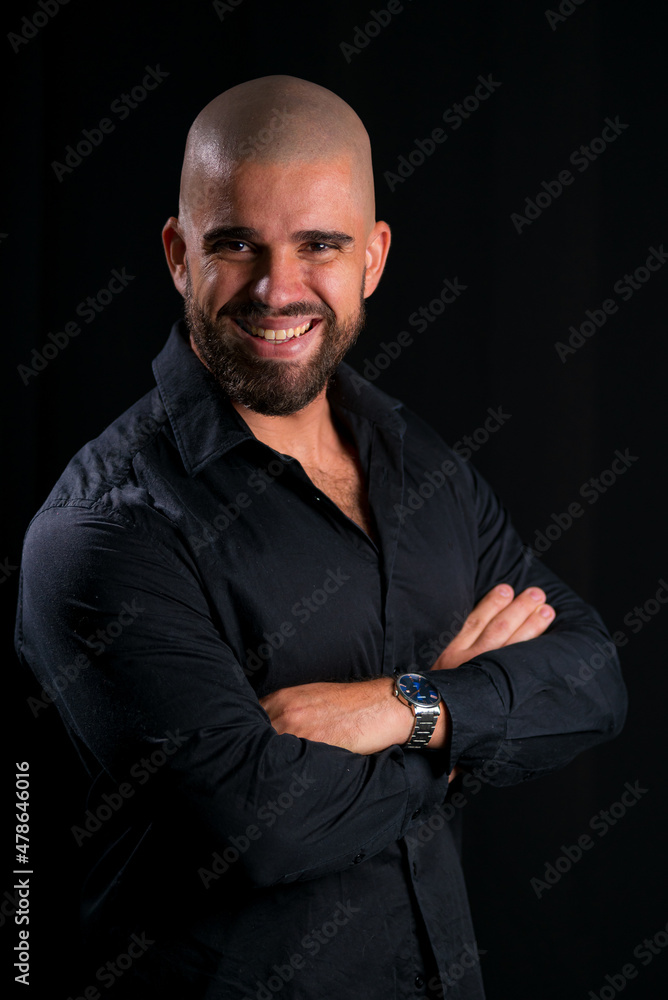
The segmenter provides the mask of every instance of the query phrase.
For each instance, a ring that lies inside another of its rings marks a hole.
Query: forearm
[[[340,871],[402,838],[414,823],[413,813],[427,816],[441,805],[447,793],[448,776],[437,754],[406,754],[394,747],[367,756],[318,741],[275,732],[235,655],[212,620],[200,585],[157,540],[113,523],[92,524],[90,512],[68,509],[40,518],[33,530],[35,543],[24,556],[21,623],[17,648],[22,659],[32,667],[42,684],[50,684],[58,709],[85,752],[117,784],[128,780],[137,764],[172,739],[159,773],[137,791],[136,802],[152,820],[191,822],[194,841],[220,851],[259,821],[264,834],[259,842],[251,840],[242,862],[250,881],[259,886]],[[95,636],[118,617],[118,607],[137,598],[137,617],[109,643],[94,649]],[[397,740],[407,739],[411,714],[389,694],[390,678],[382,680],[395,724],[406,712]],[[77,674],[63,686],[61,666],[77,663]],[[43,559],[38,529],[51,543],[51,558]],[[58,548],[54,544],[54,518],[59,517]],[[95,574],[89,570],[94,554]]]
[[[504,508],[487,485],[471,467],[463,470],[470,479],[478,532],[478,556],[475,594],[477,599],[503,581],[516,590],[539,588],[557,616],[546,632],[527,641],[473,653],[458,669],[433,671],[433,678],[449,708],[451,717],[450,764],[476,768],[494,761],[494,783],[510,784],[561,768],[582,751],[619,733],[626,714],[626,695],[616,651],[600,616],[540,560],[527,556]]]
[[[190,816],[198,840],[221,852],[255,825],[263,831],[262,840],[251,841],[242,861],[251,884],[263,886],[311,878],[347,869],[365,858],[373,856],[404,836],[415,823],[413,816],[427,817],[446,800],[449,776],[438,760],[439,754],[405,754],[395,747],[368,755],[352,754],[338,747],[287,735],[271,735],[262,753],[248,741],[231,751],[228,731],[209,729],[196,733],[170,765],[162,797],[170,813]]]
[[[262,703],[278,732],[288,732],[310,739],[320,740],[362,753],[376,752],[397,743],[403,745],[409,741],[415,724],[414,711],[404,700],[396,697],[394,679],[383,677],[355,685],[338,683],[308,684],[280,690],[262,699]],[[546,603],[543,589],[530,587],[517,596],[507,583],[493,588],[478,604],[466,619],[460,632],[436,660],[432,675],[454,668],[478,655],[505,645],[520,643],[542,634],[554,618],[554,609]],[[426,749],[443,750],[448,747],[451,725],[447,703],[442,700],[438,719]]]
[[[495,762],[493,784],[511,784],[550,772],[568,763],[580,752],[615,735],[622,727],[626,709],[626,695],[613,645],[602,626],[582,622],[577,627],[564,623],[562,627],[529,642],[483,654],[454,670],[434,672],[434,681],[449,706],[452,720],[450,764],[472,768]],[[573,682],[583,668],[594,661],[598,666],[585,674],[590,679],[579,687]]]
[[[362,754],[369,754],[407,743],[412,733],[415,719],[412,709],[394,696],[395,680],[389,676],[353,683],[313,683],[279,690],[262,699],[261,703],[271,718],[273,727],[280,733],[291,733],[310,740],[328,743]],[[442,749],[446,744],[448,733],[448,714],[443,704],[436,728],[429,744],[429,749]]]

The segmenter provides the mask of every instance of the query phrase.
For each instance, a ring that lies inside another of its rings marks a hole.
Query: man
[[[162,231],[168,264],[187,313],[154,363],[157,387],[76,455],[27,532],[16,648],[44,684],[58,692],[58,707],[92,780],[86,815],[97,821],[76,828],[91,857],[82,910],[92,962],[86,987],[114,985],[116,995],[224,998],[328,998],[483,997],[479,962],[459,861],[459,814],[447,799],[452,778],[508,784],[549,772],[621,729],[626,697],[614,657],[575,695],[564,679],[608,637],[598,616],[540,563],[529,565],[506,515],[488,486],[424,424],[340,362],[362,327],[365,301],[381,279],[390,244],[389,226],[375,220],[370,148],[362,122],[335,94],[306,81],[280,76],[250,81],[221,94],[202,111],[189,131],[177,215]]]

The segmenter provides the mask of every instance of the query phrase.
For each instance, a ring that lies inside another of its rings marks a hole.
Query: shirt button
[[[363,854],[359,854],[353,859],[353,863],[356,864],[360,863],[363,860],[364,856]]]
[[[415,977],[414,985],[417,990],[421,990],[424,986],[425,982],[422,976],[419,975]]]
[[[419,815],[421,811],[421,809],[419,808],[417,809],[416,809],[412,815],[412,819],[416,819]]]

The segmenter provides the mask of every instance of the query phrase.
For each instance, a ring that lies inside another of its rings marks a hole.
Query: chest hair
[[[314,484],[332,500],[348,517],[356,523],[371,537],[375,539],[372,516],[369,505],[367,489],[358,456],[347,450],[326,470],[311,466],[304,466],[305,471]]]

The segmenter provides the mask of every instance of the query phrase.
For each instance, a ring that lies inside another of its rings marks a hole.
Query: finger
[[[523,626],[527,619],[536,611],[537,607],[545,603],[545,595],[541,588],[531,587],[521,593],[510,604],[491,619],[480,634],[473,648],[477,652],[483,652],[498,648],[506,644],[515,631]]]
[[[490,622],[504,609],[511,603],[513,596],[513,589],[507,584],[500,584],[492,589],[474,608],[466,619],[459,633],[453,638],[448,647],[454,651],[472,646],[478,639]]]
[[[542,635],[556,617],[556,611],[548,604],[541,604],[536,609],[513,633],[506,642],[505,646],[521,641],[525,641]]]

